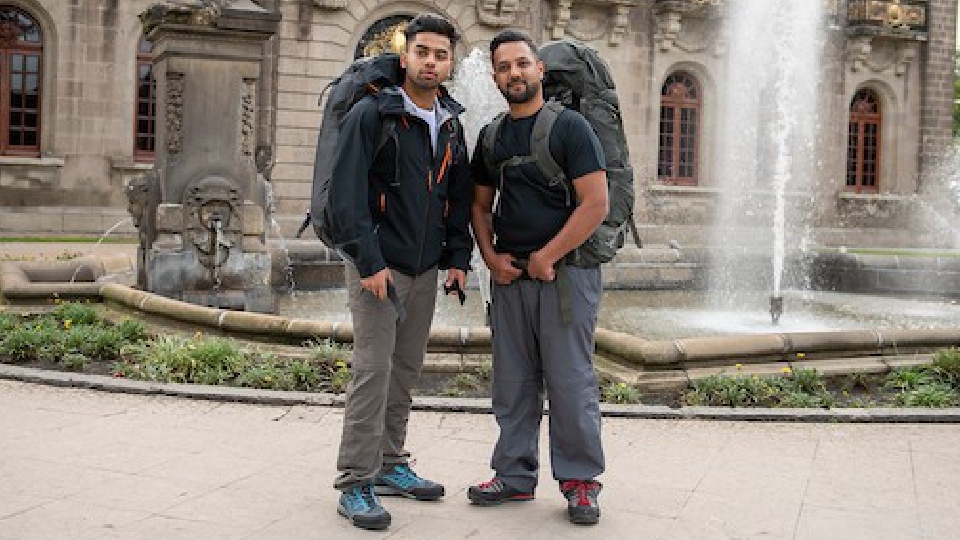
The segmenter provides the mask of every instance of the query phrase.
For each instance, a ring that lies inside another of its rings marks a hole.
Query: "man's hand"
[[[513,265],[514,257],[506,253],[495,253],[488,258],[485,258],[485,262],[490,270],[494,282],[500,285],[507,285],[517,279],[522,275],[522,271]]]
[[[380,300],[384,300],[387,296],[387,284],[393,282],[392,276],[388,268],[384,268],[371,276],[360,279],[360,285],[362,289],[369,291],[374,294],[374,296]]]
[[[445,289],[448,289],[447,295],[454,294],[454,295],[458,294],[455,288],[452,288],[455,282],[457,283],[460,291],[466,291],[466,273],[463,269],[451,268],[447,271],[447,277],[444,285]]]
[[[527,272],[531,278],[542,281],[551,282],[555,280],[556,276],[556,272],[553,266],[555,262],[550,260],[540,251],[532,252],[528,261]]]

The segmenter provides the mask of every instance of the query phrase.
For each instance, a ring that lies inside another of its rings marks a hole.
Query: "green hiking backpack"
[[[539,56],[546,66],[543,84],[544,96],[547,101],[539,114],[532,130],[529,156],[516,156],[501,163],[493,163],[493,146],[506,113],[499,114],[487,128],[482,142],[484,163],[489,171],[501,171],[505,167],[534,162],[551,186],[558,186],[564,190],[568,206],[575,205],[571,180],[567,178],[549,151],[549,136],[555,122],[564,107],[579,111],[592,127],[600,142],[605,157],[608,186],[609,210],[605,220],[589,238],[568,256],[568,262],[577,266],[589,266],[610,261],[625,243],[628,227],[637,246],[641,248],[641,241],[633,219],[634,191],[634,180],[614,82],[609,68],[594,49],[574,40],[565,39],[544,44],[539,50]]]

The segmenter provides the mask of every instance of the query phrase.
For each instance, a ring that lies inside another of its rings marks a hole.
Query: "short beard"
[[[541,82],[525,83],[527,89],[521,94],[511,94],[509,90],[510,84],[516,81],[512,81],[500,91],[508,103],[515,104],[521,104],[529,102],[536,96],[541,86]]]
[[[414,76],[409,76],[408,79],[411,84],[418,89],[430,91],[431,90],[436,90],[440,85],[439,78],[429,82],[425,82],[418,78]]]

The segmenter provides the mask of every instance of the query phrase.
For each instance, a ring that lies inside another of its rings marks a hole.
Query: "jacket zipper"
[[[430,166],[428,174],[427,183],[426,198],[424,206],[424,217],[422,221],[423,226],[419,246],[419,250],[416,271],[419,272],[422,270],[422,259],[425,247],[426,236],[429,227],[428,220],[432,199],[433,173],[434,175],[433,165],[435,157],[432,145],[428,145],[428,162]]]

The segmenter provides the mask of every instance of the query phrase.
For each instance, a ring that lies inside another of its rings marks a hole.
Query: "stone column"
[[[262,312],[275,311],[275,301],[270,282],[271,255],[264,244],[268,206],[265,181],[257,172],[254,159],[257,145],[259,91],[264,42],[276,33],[280,16],[246,0],[168,0],[150,8],[141,15],[146,37],[155,44],[154,74],[158,84],[156,166],[141,188],[144,207],[140,210],[141,272],[147,290],[193,303]]]

